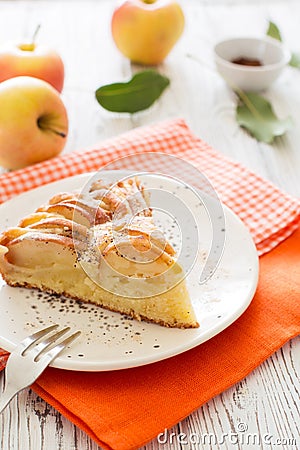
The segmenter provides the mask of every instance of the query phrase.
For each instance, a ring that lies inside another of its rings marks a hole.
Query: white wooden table
[[[234,118],[234,97],[214,70],[212,55],[213,44],[222,38],[239,35],[263,35],[270,18],[280,26],[285,42],[294,50],[300,50],[300,2],[296,0],[268,1],[185,0],[182,4],[186,17],[186,29],[183,37],[159,70],[171,79],[171,86],[150,110],[132,116],[113,114],[102,109],[94,100],[94,90],[102,84],[128,79],[136,69],[116,50],[110,35],[110,19],[115,2],[111,0],[61,1],[0,1],[0,43],[10,39],[17,40],[30,36],[38,23],[42,25],[39,40],[57,49],[63,57],[67,69],[63,97],[69,113],[70,133],[65,152],[92,146],[103,139],[113,136],[137,126],[173,117],[183,117],[195,133],[221,152],[240,162],[295,196],[300,196],[300,71],[289,68],[266,94],[273,104],[279,116],[292,115],[295,126],[285,137],[279,138],[273,146],[258,143],[238,127]],[[223,449],[300,449],[300,337],[289,342],[243,380],[225,392],[210,401],[170,431],[175,437],[166,444],[153,440],[144,449],[218,448]],[[0,417],[0,450],[96,450],[97,446],[90,438],[28,389],[20,393]],[[190,436],[212,433],[212,445],[193,445]],[[223,439],[223,433],[235,433],[230,437]],[[242,438],[250,435],[249,445]]]

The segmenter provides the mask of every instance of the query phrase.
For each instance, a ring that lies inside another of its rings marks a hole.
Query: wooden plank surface
[[[63,97],[69,113],[70,132],[65,152],[93,147],[100,141],[141,125],[173,117],[183,117],[194,132],[224,154],[244,163],[248,167],[272,181],[281,188],[296,196],[300,195],[299,175],[300,171],[300,71],[288,68],[279,80],[265,95],[271,100],[278,115],[284,117],[289,114],[293,117],[294,127],[286,136],[279,138],[273,146],[258,143],[237,126],[234,116],[235,97],[215,71],[212,56],[213,45],[222,38],[241,35],[261,35],[265,33],[268,20],[272,18],[280,27],[285,41],[292,50],[300,50],[300,2],[291,0],[273,1],[223,1],[185,0],[182,4],[186,17],[186,29],[184,35],[172,53],[158,69],[171,78],[171,86],[153,107],[134,116],[108,113],[95,102],[94,91],[100,85],[126,79],[140,68],[130,64],[116,49],[110,35],[110,17],[116,3],[108,0],[96,1],[31,1],[0,1],[0,43],[9,40],[18,40],[30,37],[37,24],[41,24],[40,41],[57,49],[63,57],[67,69]],[[299,337],[289,342],[243,380],[209,402],[167,433],[166,443],[162,435],[160,444],[156,438],[143,450],[195,448],[208,449],[300,449],[300,341]],[[97,450],[97,446],[89,437],[28,389],[20,393],[0,417],[0,450]]]

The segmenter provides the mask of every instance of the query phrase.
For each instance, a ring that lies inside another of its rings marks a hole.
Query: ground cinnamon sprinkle
[[[240,57],[230,61],[233,63],[240,65],[249,66],[253,66],[253,67],[257,66],[261,66],[263,65],[260,60],[256,59],[253,59],[244,57]]]

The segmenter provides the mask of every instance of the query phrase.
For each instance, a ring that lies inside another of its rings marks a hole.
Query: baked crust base
[[[199,327],[199,322],[195,321],[191,323],[181,323],[173,322],[175,323],[166,322],[162,320],[152,319],[142,314],[136,314],[132,309],[126,312],[119,309],[113,308],[107,305],[101,305],[99,306],[107,310],[129,316],[139,321],[144,321],[150,323],[154,323],[165,327],[172,328],[178,328],[182,329],[197,328]],[[67,292],[63,292],[60,294],[48,288],[39,288],[26,282],[21,283],[19,282],[13,282],[10,280],[3,278],[9,286],[14,287],[24,287],[29,289],[33,289],[53,295],[59,296],[63,296],[71,299],[81,304],[87,304],[95,305],[95,303],[87,300],[83,300],[78,297],[71,295]]]
[[[127,311],[121,311],[121,309],[114,308],[107,305],[96,305],[109,311],[115,312],[129,316],[141,322],[142,321],[150,323],[155,323],[162,326],[169,328],[179,328],[183,329],[194,328],[198,328],[200,324],[196,321],[189,323],[180,323],[176,322],[172,323],[157,319],[152,319],[142,314],[137,314],[131,309]],[[82,300],[81,298],[71,295],[67,292],[63,292],[60,294],[46,287],[41,289],[26,282],[21,283],[19,282],[12,282],[11,280],[5,279],[5,281],[9,286],[14,287],[24,287],[28,289],[34,289],[38,291],[47,293],[53,295],[66,297],[76,301],[76,302],[86,304],[95,305],[95,303],[88,300]]]

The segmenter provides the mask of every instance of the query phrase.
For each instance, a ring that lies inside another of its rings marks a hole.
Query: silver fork
[[[58,339],[70,330],[70,326],[50,335],[51,332],[58,328],[59,325],[55,324],[39,331],[27,337],[17,345],[8,358],[4,374],[5,377],[3,393],[0,397],[0,414],[16,394],[23,389],[31,385],[51,362],[72,342],[82,333],[78,331],[61,341],[57,342]]]

